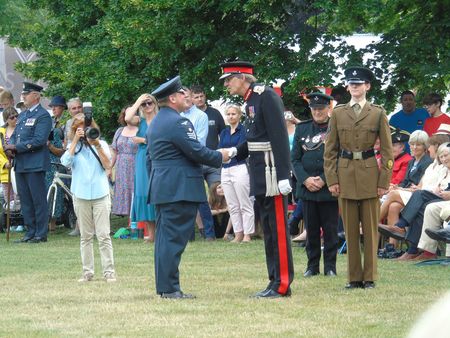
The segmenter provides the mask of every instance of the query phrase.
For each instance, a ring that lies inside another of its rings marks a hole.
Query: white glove
[[[292,190],[288,179],[286,179],[278,182],[278,186],[280,193],[284,195],[288,195]]]
[[[237,154],[237,148],[235,147],[230,148],[228,150],[229,156],[230,158],[234,158]]]

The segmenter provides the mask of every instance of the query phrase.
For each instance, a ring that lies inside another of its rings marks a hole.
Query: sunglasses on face
[[[146,106],[150,107],[154,105],[154,102],[150,101],[145,101],[147,102],[143,102],[141,105],[141,107],[146,107]]]
[[[17,117],[19,116],[17,115],[11,115],[7,118],[11,120],[18,118]]]

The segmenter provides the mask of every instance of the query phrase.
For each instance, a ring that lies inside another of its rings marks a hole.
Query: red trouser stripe
[[[274,197],[275,204],[276,224],[277,229],[278,249],[279,256],[280,278],[280,284],[279,288],[277,292],[281,294],[285,294],[287,292],[289,285],[288,258],[288,254],[286,236],[286,232],[285,215],[282,195],[278,195]]]

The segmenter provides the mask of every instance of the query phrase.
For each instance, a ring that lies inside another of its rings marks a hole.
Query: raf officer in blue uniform
[[[150,202],[155,205],[156,213],[155,268],[156,292],[163,298],[179,299],[186,298],[193,298],[195,296],[181,292],[179,278],[179,266],[182,254],[192,233],[199,204],[206,201],[206,196],[201,164],[217,168],[221,166],[223,160],[228,161],[228,152],[224,150],[222,152],[209,149],[199,143],[193,125],[188,119],[181,117],[179,113],[186,110],[187,103],[179,75],[159,87],[152,93],[158,101],[160,110],[150,125],[147,134],[148,145],[147,156],[147,164],[151,163],[149,196]]]
[[[52,126],[52,120],[49,114],[40,104],[41,92],[44,88],[35,84],[24,82],[22,94],[25,106],[28,108],[19,115],[15,130],[11,137],[11,144],[6,146],[5,149],[10,156],[14,156],[14,167],[15,171],[17,188],[21,201],[21,206],[25,224],[28,230],[23,238],[17,242],[39,243],[47,241],[48,223],[48,212],[46,195],[45,174],[49,168],[50,162],[49,151],[47,146],[47,142]]]
[[[241,95],[246,103],[246,116],[247,142],[243,143],[236,148],[230,148],[230,155],[240,161],[249,157],[250,195],[254,196],[260,212],[260,216],[264,234],[266,261],[268,271],[269,283],[265,289],[255,294],[256,298],[276,298],[290,296],[291,292],[290,285],[293,281],[294,273],[289,232],[287,228],[287,196],[292,190],[289,182],[291,167],[288,136],[284,118],[284,106],[281,99],[272,88],[256,83],[256,79],[253,75],[253,64],[242,61],[235,61],[222,64],[223,73],[220,78],[231,95]]]
[[[332,97],[317,91],[307,96],[312,115],[312,119],[299,123],[296,128],[291,156],[292,161],[297,179],[297,198],[302,199],[305,225],[307,230],[306,250],[308,258],[308,262],[304,277],[310,277],[319,274],[319,266],[321,254],[321,227],[323,231],[324,247],[323,251],[324,261],[324,276],[336,276],[336,258],[338,246],[338,202],[336,197],[332,196],[328,189],[325,178],[323,161],[324,147],[331,107]]]

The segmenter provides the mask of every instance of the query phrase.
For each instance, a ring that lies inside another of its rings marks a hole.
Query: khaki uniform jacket
[[[388,189],[392,173],[393,159],[390,130],[385,110],[380,106],[367,102],[357,117],[352,108],[349,104],[339,105],[334,108],[329,124],[328,134],[325,142],[324,161],[324,168],[327,185],[340,184],[340,198],[359,200],[377,197],[377,187]],[[376,139],[380,137],[381,168],[378,168],[377,162],[374,156],[364,160],[352,160],[340,157],[340,150],[358,152],[373,149]]]

